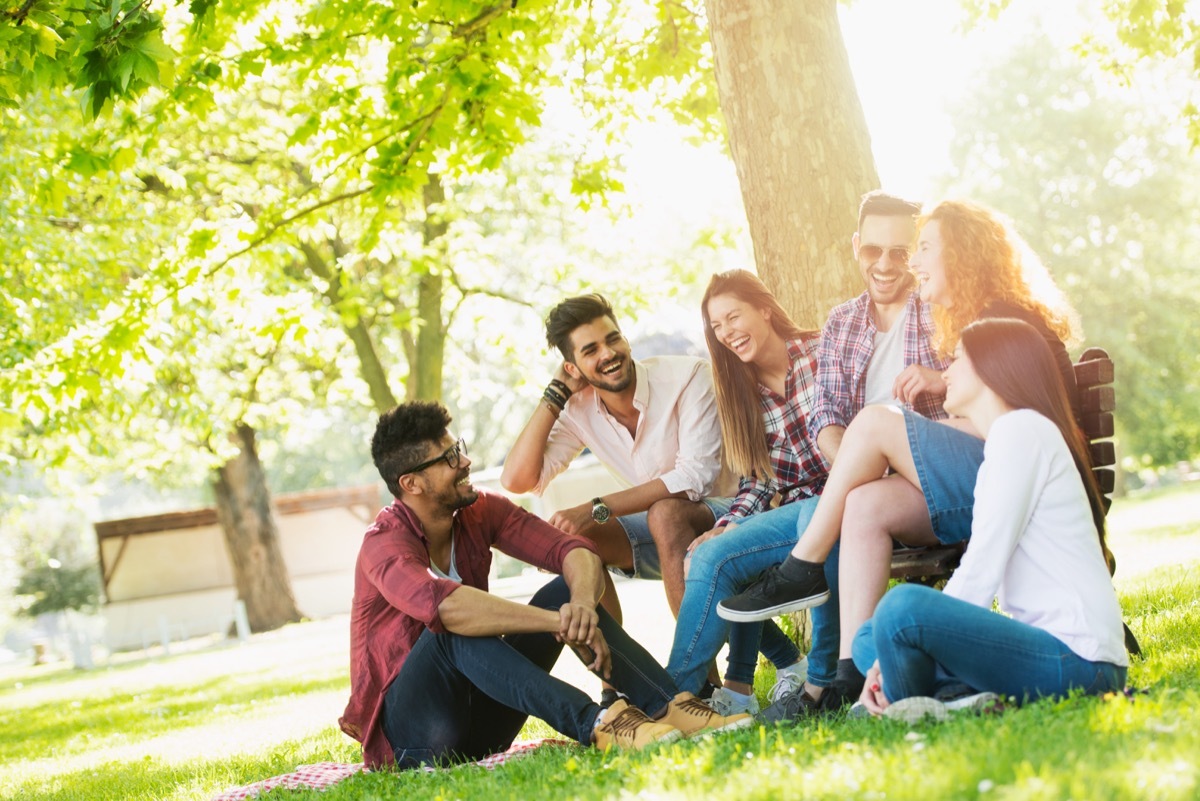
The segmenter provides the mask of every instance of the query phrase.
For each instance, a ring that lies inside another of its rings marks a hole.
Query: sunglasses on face
[[[401,472],[400,475],[404,475],[422,471],[444,460],[448,467],[452,469],[457,469],[461,462],[461,457],[467,453],[467,446],[464,439],[460,438],[456,443],[438,456],[423,462],[407,470]]]
[[[862,245],[859,250],[859,258],[869,263],[875,263],[884,255],[885,249],[877,245]],[[897,264],[906,265],[909,259],[909,250],[904,247],[893,247],[886,250],[890,261]]]

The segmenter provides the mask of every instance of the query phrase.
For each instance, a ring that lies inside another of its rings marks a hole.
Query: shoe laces
[[[799,716],[802,711],[811,709],[817,706],[818,702],[813,700],[801,685],[801,687],[785,694],[778,700],[789,717],[794,718]]]
[[[611,730],[614,735],[628,734],[633,735],[639,727],[651,721],[644,712],[633,706],[628,706],[620,711],[612,721],[605,721],[603,726]]]
[[[713,708],[707,704],[694,697],[692,697],[682,701],[677,704],[676,708],[685,714],[704,718],[706,720],[714,714]]]
[[[799,676],[793,673],[779,673],[777,681],[770,691],[769,698],[772,703],[779,701],[787,694],[803,688],[804,680]]]

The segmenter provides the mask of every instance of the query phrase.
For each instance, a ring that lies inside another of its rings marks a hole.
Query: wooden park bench
[[[1113,363],[1107,352],[1100,348],[1088,348],[1074,367],[1082,414],[1081,426],[1089,442],[1091,460],[1106,513],[1112,504],[1111,495],[1115,486],[1116,453],[1112,437],[1114,433],[1113,413],[1115,409],[1114,376]],[[967,544],[918,548],[901,548],[894,551],[891,569],[892,578],[907,581],[913,581],[932,586],[948,579],[958,565]],[[1125,630],[1126,646],[1133,655],[1141,652],[1136,639],[1126,625]],[[1115,562],[1110,556],[1110,571],[1115,571]]]

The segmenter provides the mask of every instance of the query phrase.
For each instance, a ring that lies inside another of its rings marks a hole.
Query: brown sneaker
[[[640,749],[654,743],[669,743],[680,739],[683,735],[676,727],[665,721],[657,722],[650,719],[638,708],[630,705],[623,698],[616,701],[603,712],[603,720],[594,730],[593,742],[596,747],[605,750],[611,747],[626,749]]]
[[[754,723],[751,715],[744,713],[723,716],[714,711],[710,706],[690,693],[685,692],[677,695],[668,705],[666,714],[659,721],[669,723],[682,732],[684,737],[706,736],[721,731],[729,731],[748,727]]]

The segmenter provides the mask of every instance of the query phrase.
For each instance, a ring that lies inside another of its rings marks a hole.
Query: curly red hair
[[[980,204],[958,200],[947,200],[918,218],[918,232],[930,221],[938,221],[948,291],[955,300],[951,307],[935,306],[933,311],[937,330],[937,349],[942,356],[952,355],[964,328],[975,320],[988,303],[1001,300],[1027,310],[1043,320],[1047,327],[1065,341],[1071,337],[1071,325],[1067,314],[1054,311],[1034,297],[1024,274],[1015,234],[1001,216]]]

